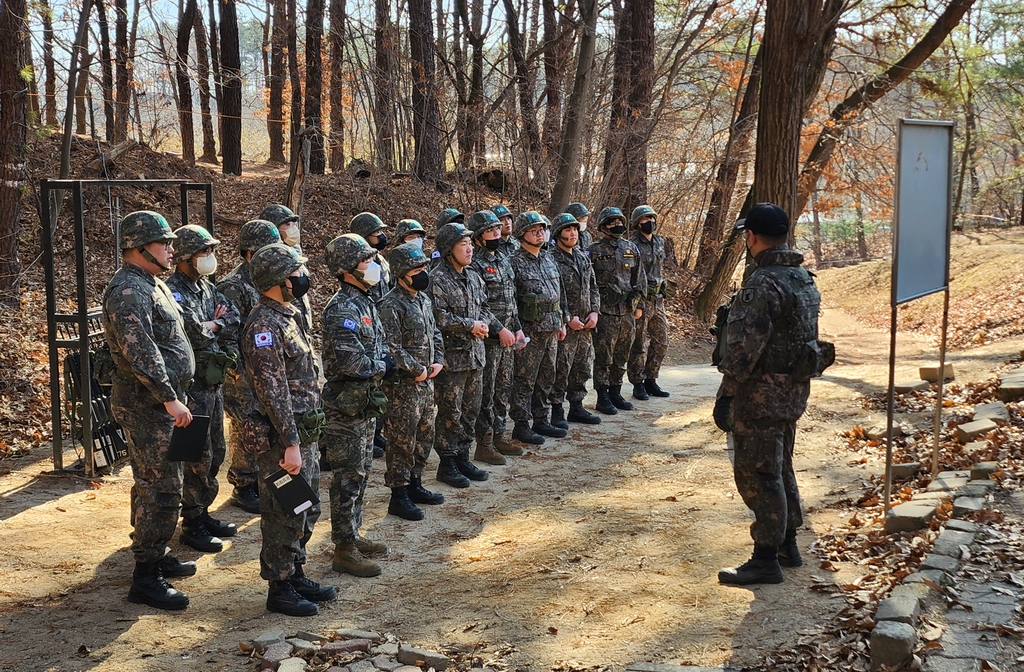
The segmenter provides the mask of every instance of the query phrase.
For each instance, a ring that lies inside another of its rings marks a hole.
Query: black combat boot
[[[326,454],[326,449],[323,443],[319,448],[319,464],[321,473],[327,473],[332,471],[332,469]]]
[[[621,395],[621,385],[609,386],[608,391],[608,398],[615,407],[620,410],[634,410],[634,405],[630,402],[626,401]]]
[[[719,582],[723,584],[739,585],[764,584],[775,584],[783,582],[784,575],[780,566],[776,547],[764,546],[755,544],[754,551],[750,560],[734,568],[726,568],[719,571],[718,576]]]
[[[535,419],[532,426],[532,431],[543,436],[555,438],[564,438],[567,434],[567,430],[562,428],[556,427],[549,423],[546,417],[536,418]]]
[[[567,417],[567,421],[585,424],[600,424],[601,418],[592,414],[583,407],[582,402],[570,402],[570,409]]]
[[[469,487],[470,483],[469,479],[461,473],[455,463],[455,456],[441,456],[436,478],[440,482],[445,483],[453,487],[460,488],[464,488]]]
[[[796,530],[788,530],[785,538],[778,550],[778,561],[781,566],[786,567],[797,567],[802,566],[803,562],[797,541]]]
[[[642,381],[633,385],[633,389],[632,396],[636,399],[643,401],[649,400],[649,396],[647,391],[646,391],[644,383]]]
[[[137,562],[133,574],[133,579],[128,595],[129,602],[148,605],[155,608],[165,610],[183,610],[189,605],[189,597],[166,582],[161,572],[159,562]]]
[[[200,552],[215,553],[223,550],[223,543],[221,539],[212,535],[206,527],[201,517],[186,519],[182,519],[181,532],[178,538],[180,542]]]
[[[160,571],[162,576],[166,578],[178,578],[192,576],[196,574],[197,570],[197,564],[193,561],[189,561],[183,562],[170,555],[165,555],[159,562]]]
[[[596,406],[596,410],[607,415],[616,415],[618,411],[616,407],[612,402],[609,395],[609,387],[605,386],[597,387],[597,392],[598,398]]]
[[[489,473],[476,467],[470,460],[468,454],[468,449],[464,452],[460,452],[453,460],[459,472],[472,481],[486,481],[489,477]]]
[[[270,581],[266,606],[268,611],[293,616],[302,617],[315,616],[318,612],[318,605],[299,594],[290,579],[281,581]]]
[[[331,601],[337,598],[337,592],[334,587],[326,586],[322,586],[307,577],[304,573],[302,564],[296,561],[294,574],[288,580],[296,592],[303,598],[311,602],[322,602]]]
[[[512,434],[512,438],[521,442],[536,445],[542,445],[545,441],[544,437],[537,433],[526,423],[516,422]]]
[[[655,397],[666,398],[670,396],[670,393],[662,389],[657,383],[656,379],[650,378],[644,381],[643,385],[648,395]]]
[[[374,436],[373,443],[373,457],[376,459],[382,458],[386,452],[387,444],[387,440],[380,434],[380,430],[378,429]]]
[[[569,429],[569,424],[565,417],[564,410],[562,404],[552,404],[550,424],[555,427],[567,430]]]
[[[424,512],[412,502],[406,486],[391,488],[392,493],[388,507],[388,513],[410,521],[418,521],[424,519]]]
[[[237,526],[233,523],[228,523],[220,521],[211,516],[207,510],[198,518],[200,518],[207,530],[212,536],[221,538],[230,537],[234,537],[237,532]]]
[[[410,500],[415,504],[438,505],[443,504],[445,500],[443,494],[431,492],[423,487],[421,477],[410,477],[410,484],[407,488]]]
[[[260,514],[260,500],[256,484],[234,488],[233,493],[228,503],[250,514]]]

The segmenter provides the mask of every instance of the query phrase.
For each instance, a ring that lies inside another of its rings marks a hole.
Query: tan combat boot
[[[500,452],[496,450],[492,432],[485,434],[476,436],[476,447],[473,459],[482,462],[493,465],[503,465],[507,463],[506,459]]]
[[[524,449],[520,446],[507,439],[505,433],[493,435],[493,442],[496,449],[500,454],[510,456],[520,456],[524,455]]]
[[[355,542],[355,546],[358,551],[365,556],[380,556],[387,555],[389,550],[386,544],[382,542],[370,540],[357,535]]]
[[[336,544],[332,560],[332,569],[339,573],[347,573],[359,577],[372,577],[380,575],[382,570],[379,564],[363,556],[354,543]]]

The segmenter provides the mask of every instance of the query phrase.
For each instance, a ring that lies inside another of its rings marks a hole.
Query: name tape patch
[[[274,343],[272,332],[267,331],[254,334],[254,343],[256,348],[272,347]]]

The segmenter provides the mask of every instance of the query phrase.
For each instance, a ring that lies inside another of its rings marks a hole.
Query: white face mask
[[[409,243],[422,250],[423,244],[423,240],[424,240],[422,236],[417,236],[411,240],[407,241]]]
[[[283,242],[287,245],[293,247],[298,247],[300,240],[300,229],[299,225],[293,223],[280,230]]]
[[[217,260],[215,254],[211,254],[196,258],[195,268],[198,274],[202,276],[208,276],[214,274],[217,269]]]
[[[581,233],[587,229],[587,222],[580,222],[579,230]]]
[[[381,278],[381,266],[372,260],[366,270],[362,271],[362,281],[369,286],[373,286],[379,283]]]
[[[544,243],[548,243],[551,239],[551,237],[550,230],[546,229],[544,230],[543,239]]]

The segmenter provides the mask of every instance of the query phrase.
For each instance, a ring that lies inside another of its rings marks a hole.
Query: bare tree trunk
[[[440,143],[440,115],[435,74],[435,49],[430,0],[409,0],[409,37],[413,76],[413,89],[412,93],[415,149],[414,172],[418,179],[427,182],[436,182],[441,179],[443,167]]]
[[[212,74],[214,79],[214,96],[218,109],[218,133],[220,137],[222,153],[224,144],[223,131],[221,126],[222,120],[221,112],[224,100],[223,95],[223,85],[224,77],[221,64],[219,41],[219,28],[215,9],[216,5],[215,0],[208,0],[209,26],[209,42]]]
[[[301,79],[298,64],[297,27],[297,13],[296,0],[287,0],[287,16],[288,20],[287,41],[287,51],[288,67],[291,89],[290,119],[291,123],[290,141],[294,143],[302,125],[302,105],[303,101]]]
[[[179,122],[183,161],[190,166],[195,166],[195,147],[193,117],[193,106],[191,84],[188,68],[189,42],[195,21],[196,7],[196,0],[186,0],[184,11],[179,21],[176,44],[177,54],[175,70],[179,94]]]
[[[115,16],[115,68],[116,94],[114,114],[114,130],[113,139],[115,143],[122,143],[127,139],[130,96],[130,61],[128,55],[128,17],[126,0],[114,0]]]
[[[519,29],[518,16],[513,0],[503,0],[506,11],[510,49],[515,67],[515,80],[519,90],[520,110],[526,142],[525,152],[530,162],[530,166],[534,173],[534,179],[537,179],[542,163],[542,146],[535,108],[528,63],[526,57],[526,52]]]
[[[93,0],[97,12],[98,22],[98,31],[100,39],[100,50],[102,81],[102,89],[104,105],[104,126],[105,130],[104,137],[107,142],[113,142],[115,137],[114,128],[115,123],[114,100],[114,78],[109,26],[103,0]]]
[[[167,73],[167,80],[170,84],[174,105],[174,109],[178,109],[180,105],[179,100],[176,83],[176,77],[172,69],[171,61],[165,41],[165,37],[153,12],[152,3],[147,3],[146,6],[151,21],[156,28],[158,49],[161,56],[162,63]]]
[[[857,234],[858,254],[861,259],[867,259],[869,256],[865,233],[864,218],[864,214],[862,202],[858,194],[855,211],[857,220]]]
[[[321,175],[325,173],[325,165],[322,111],[322,52],[324,9],[323,0],[307,0],[306,17],[306,47],[305,52],[306,62],[305,116],[304,121],[310,144],[309,173]]]
[[[210,66],[207,35],[202,13],[196,10],[193,27],[195,32],[198,69],[198,81],[203,141],[203,153],[199,160],[204,162],[217,164],[216,137],[213,129],[211,103],[210,84]]]
[[[486,35],[483,24],[484,0],[472,0],[468,39],[473,48],[469,92],[467,99],[466,110],[469,116],[466,123],[467,145],[470,165],[475,168],[482,166],[484,162],[483,148],[484,144],[483,132],[484,100],[484,52]]]
[[[0,52],[0,304],[10,310],[19,311],[21,294],[21,266],[18,247],[22,210],[21,200],[25,179],[27,112],[28,97],[21,78],[25,65],[26,44],[29,38],[25,0],[5,0],[0,16],[0,42],[7,47]]]
[[[816,261],[820,269],[823,262],[822,251],[821,227],[819,213],[817,208],[816,199],[817,189],[812,194],[811,202],[812,216],[812,250]]]
[[[220,108],[222,135],[221,143],[223,155],[222,172],[227,175],[242,175],[241,130],[241,72],[238,24],[235,0],[221,0],[221,14],[220,41],[222,49],[223,95]]]
[[[285,0],[273,0],[273,26],[271,42],[269,89],[269,107],[267,121],[269,141],[269,163],[284,163],[286,159],[284,152],[284,99],[285,65],[288,24]]]
[[[397,32],[392,25],[390,0],[375,0],[375,65],[373,73],[374,89],[374,123],[376,130],[376,165],[383,170],[390,171],[394,169],[395,120],[394,110],[396,101],[394,84],[395,70],[395,54],[397,50]]]
[[[52,11],[47,0],[40,0],[40,15],[43,27],[43,55],[45,75],[45,106],[45,126],[57,126],[56,81],[55,63],[53,54],[54,32],[52,22]]]
[[[87,91],[89,83],[89,71],[93,57],[92,51],[87,51],[83,54],[79,70],[79,76],[75,83],[75,133],[79,135],[86,135],[88,126]]]
[[[345,49],[346,9],[345,0],[330,0],[330,31],[329,44],[331,64],[329,97],[331,110],[330,115],[329,162],[332,172],[338,172],[344,169],[345,161],[344,147],[343,76],[344,53]]]

